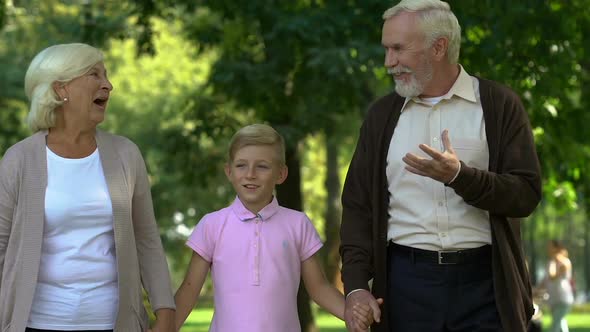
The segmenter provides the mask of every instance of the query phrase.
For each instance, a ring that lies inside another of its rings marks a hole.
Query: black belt
[[[483,260],[491,258],[491,245],[485,245],[477,248],[469,249],[450,250],[434,251],[426,250],[405,246],[390,242],[389,246],[391,250],[393,250],[398,253],[402,253],[409,256],[412,259],[417,262],[424,262],[441,265],[458,264],[463,264],[479,262]]]

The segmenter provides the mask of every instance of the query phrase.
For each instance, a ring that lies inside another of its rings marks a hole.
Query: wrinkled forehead
[[[103,61],[100,61],[98,62],[89,68],[89,70],[97,70],[102,72],[106,72],[107,70],[105,65]]]
[[[384,21],[382,29],[382,44],[385,46],[392,46],[395,44],[405,44],[421,42],[425,40],[425,35],[421,28],[417,13],[402,12],[385,20]]]

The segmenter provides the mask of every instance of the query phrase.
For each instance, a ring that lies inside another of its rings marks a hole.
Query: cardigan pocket
[[[144,307],[142,305],[140,310],[139,308],[139,310],[134,307],[133,308],[139,323],[142,332],[147,330],[149,325],[147,313]]]

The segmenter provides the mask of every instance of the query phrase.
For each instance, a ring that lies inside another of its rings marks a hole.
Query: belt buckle
[[[453,253],[457,253],[460,251],[456,250],[448,250],[446,251],[438,251],[438,264],[441,265],[451,265],[458,264],[455,262],[444,262],[444,254]]]

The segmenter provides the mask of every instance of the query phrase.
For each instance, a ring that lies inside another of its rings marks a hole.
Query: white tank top
[[[47,147],[47,163],[48,181],[45,198],[45,215],[42,252],[38,279],[28,324],[30,328],[57,330],[98,330],[113,329],[118,307],[117,269],[114,239],[112,205],[99,156],[98,149],[87,157],[76,159],[69,159],[58,156]]]

